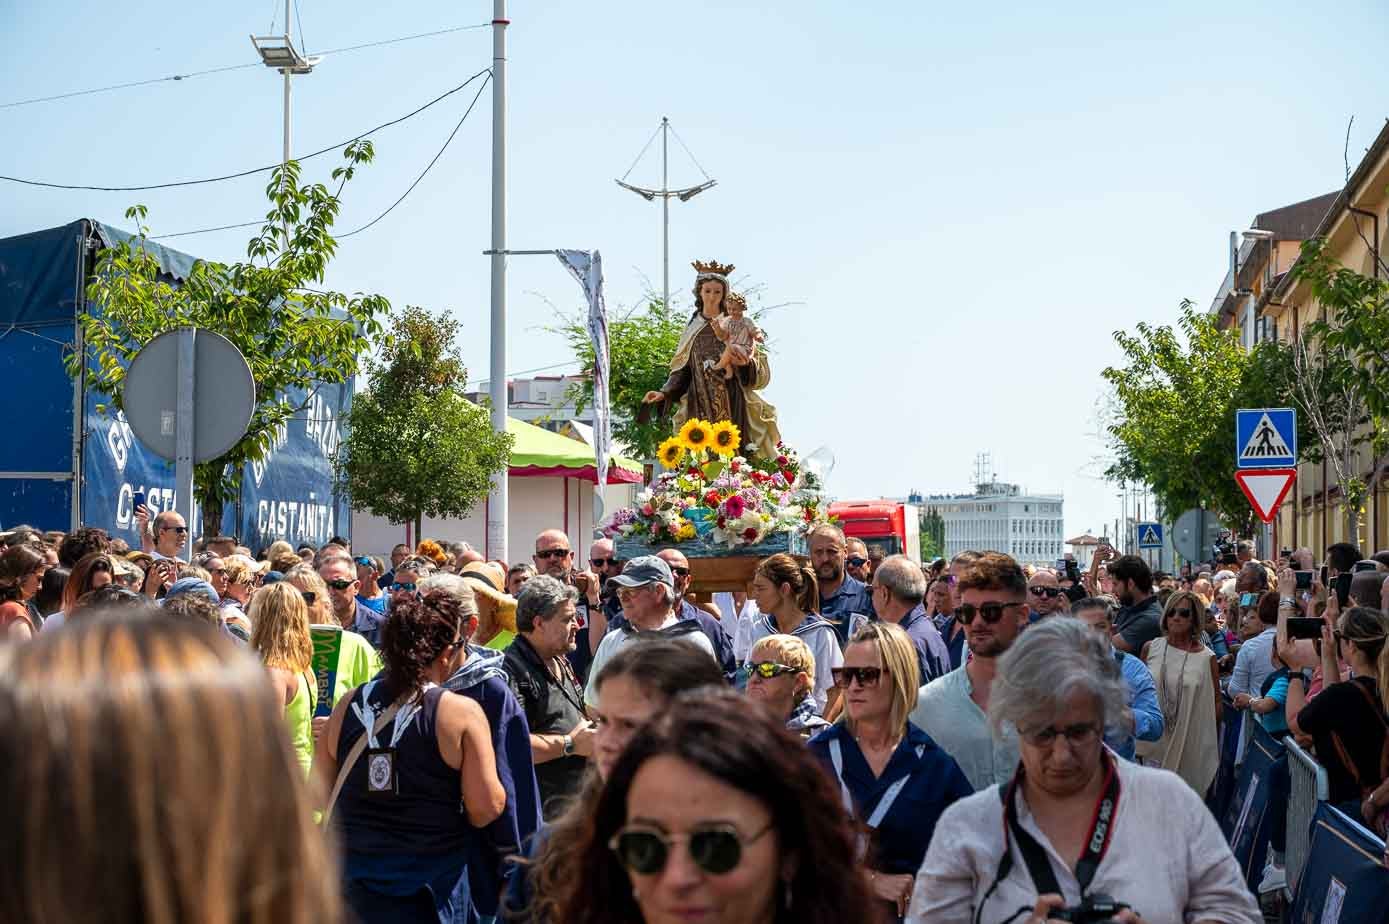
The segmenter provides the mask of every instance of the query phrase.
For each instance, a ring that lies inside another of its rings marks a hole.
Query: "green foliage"
[[[86,293],[95,310],[79,317],[84,350],[67,356],[68,374],[85,376],[87,386],[109,397],[113,408],[123,409],[124,378],[128,363],[145,344],[161,333],[189,325],[218,332],[235,344],[248,361],[256,386],[256,404],[247,433],[226,455],[195,467],[195,493],[204,510],[204,532],[217,533],[224,503],[236,494],[245,463],[266,458],[278,434],[304,406],[316,385],[344,383],[358,371],[358,357],[368,350],[382,330],[378,318],[390,310],[385,296],[342,293],[318,289],[337,246],[330,232],[340,207],[339,196],[359,165],[371,162],[374,151],[369,141],[356,141],[344,148],[344,164],[331,171],[338,188],[331,193],[323,184],[299,185],[300,167],[294,160],[275,170],[265,193],[272,206],[258,235],[247,244],[247,261],[230,264],[198,260],[184,282],[175,284],[160,274],[157,261],[147,248],[146,206],[128,208],[126,218],[137,222],[138,235],[103,252]],[[306,394],[303,403],[292,404],[285,395],[292,391]]]
[[[643,396],[649,391],[661,389],[669,374],[669,366],[688,318],[665,306],[660,299],[650,297],[643,307],[609,323],[610,399],[614,439],[628,447],[638,459],[653,459],[661,441],[671,434],[669,417],[638,422]],[[564,336],[587,375],[592,375],[594,355],[585,317],[565,320],[556,330]],[[592,384],[584,383],[571,387],[566,397],[574,402],[576,411],[581,413],[592,400]]]
[[[1220,330],[1211,316],[1197,312],[1189,301],[1183,301],[1177,328],[1139,323],[1135,333],[1115,332],[1115,337],[1127,357],[1125,366],[1105,368],[1102,376],[1113,386],[1119,412],[1108,428],[1118,458],[1105,474],[1113,481],[1147,483],[1162,509],[1176,514],[1199,505],[1217,512],[1229,526],[1247,534],[1254,514],[1233,479],[1235,467],[1234,411],[1241,407],[1271,407],[1286,403],[1291,372],[1289,353],[1278,343],[1263,343],[1246,352],[1240,344],[1238,330]]]
[[[922,563],[928,563],[936,558],[943,556],[945,547],[945,521],[936,507],[929,507],[920,516],[919,538],[920,542],[920,555]]]
[[[370,372],[370,387],[357,395],[346,421],[347,433],[335,461],[338,482],[349,491],[355,509],[364,509],[395,522],[412,522],[418,535],[424,514],[435,518],[462,518],[488,493],[491,476],[507,468],[513,436],[493,432],[489,412],[464,398],[467,373],[455,345],[459,324],[445,313],[434,314],[409,306],[395,320],[395,337]]]

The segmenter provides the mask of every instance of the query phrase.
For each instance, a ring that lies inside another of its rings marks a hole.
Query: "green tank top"
[[[302,673],[297,676],[297,690],[294,698],[285,708],[285,718],[296,756],[307,779],[313,759],[314,743],[312,731],[312,717],[315,709],[316,691],[311,675]]]

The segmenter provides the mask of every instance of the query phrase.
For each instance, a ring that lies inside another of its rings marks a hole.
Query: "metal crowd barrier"
[[[1297,744],[1291,734],[1282,739],[1287,753],[1291,785],[1287,814],[1287,839],[1285,857],[1285,866],[1289,892],[1295,891],[1307,859],[1310,846],[1311,828],[1318,803],[1329,799],[1329,784],[1326,770],[1308,753]]]

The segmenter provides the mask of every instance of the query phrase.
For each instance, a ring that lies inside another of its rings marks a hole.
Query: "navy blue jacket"
[[[852,614],[860,614],[868,616],[872,620],[877,620],[877,615],[872,602],[870,589],[864,584],[846,573],[840,586],[830,597],[820,596],[820,615],[830,622],[838,635],[841,649],[847,645]]]

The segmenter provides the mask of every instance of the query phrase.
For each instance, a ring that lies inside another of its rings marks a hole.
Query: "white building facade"
[[[1063,495],[1024,495],[1018,485],[1000,483],[979,485],[975,495],[933,496],[926,503],[940,512],[945,524],[945,554],[947,559],[964,550],[1005,552],[1023,564],[1049,565],[1064,555]]]

